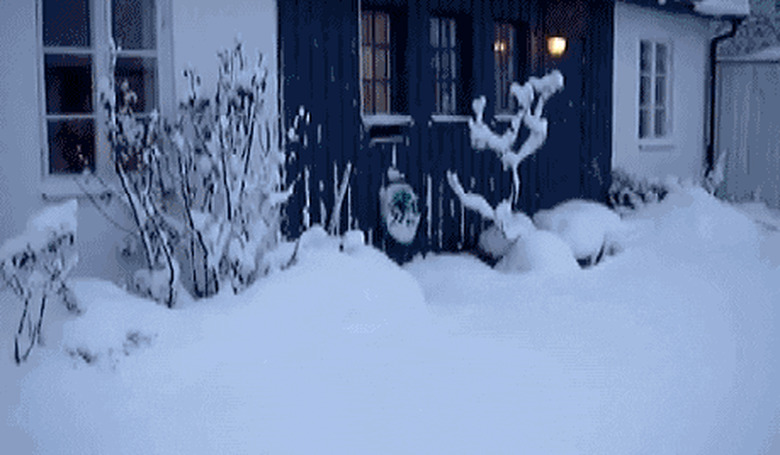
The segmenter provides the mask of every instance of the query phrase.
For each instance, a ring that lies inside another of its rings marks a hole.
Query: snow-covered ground
[[[44,322],[45,345],[34,350],[28,363],[16,368],[12,359],[12,333],[21,306],[5,293],[0,304],[0,407],[6,416],[0,434],[3,453],[87,454],[154,453],[302,453],[430,453],[633,454],[637,453],[734,454],[780,453],[780,238],[778,214],[751,205],[734,210],[698,190],[680,191],[630,217],[634,235],[621,253],[585,270],[502,273],[467,255],[428,255],[400,268],[370,247],[341,253],[334,238],[308,242],[295,266],[264,279],[237,298],[225,293],[207,301],[185,302],[174,311],[129,295],[108,282],[80,279],[74,286],[85,314],[77,317],[52,307]]]

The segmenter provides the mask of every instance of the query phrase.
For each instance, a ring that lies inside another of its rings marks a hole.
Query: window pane
[[[374,32],[376,44],[389,44],[389,21],[387,13],[375,12],[375,28]]]
[[[662,137],[666,136],[666,114],[665,110],[661,109],[656,109],[655,114],[655,125],[654,132],[656,137]]]
[[[62,46],[89,47],[91,42],[90,37],[90,19],[89,0],[72,0],[68,1],[56,0],[45,0],[42,5],[43,19],[43,41],[45,46]]]
[[[657,76],[655,83],[655,102],[656,106],[663,107],[666,102],[666,77],[662,76]]]
[[[362,43],[367,44],[371,44],[371,28],[370,26],[372,18],[372,13],[369,11],[363,11],[361,19],[361,35]]]
[[[639,137],[644,138],[649,135],[650,127],[650,117],[648,109],[640,109],[639,122]]]
[[[123,49],[155,49],[156,43],[155,10],[154,0],[113,0],[112,19],[113,36],[117,45]]]
[[[363,112],[373,113],[372,100],[373,100],[372,85],[370,82],[363,82]]]
[[[454,79],[457,78],[456,65],[456,55],[454,50],[450,50],[449,52],[450,58],[449,57],[450,65],[450,77]]]
[[[388,112],[387,93],[385,84],[381,83],[375,83],[376,95],[376,103],[375,108],[376,112]]]
[[[362,55],[362,79],[373,79],[373,59],[372,48],[369,46],[363,46]]]
[[[648,76],[640,76],[640,106],[644,106],[649,102],[650,98],[651,82],[651,78]]]
[[[651,54],[652,50],[650,42],[644,40],[640,42],[640,70],[643,72],[650,71],[651,61]]]
[[[509,87],[511,83],[516,77],[514,72],[515,36],[515,29],[513,25],[509,24],[500,24],[496,23],[494,29],[494,41],[493,45],[495,73],[496,95],[496,102],[499,111],[507,111],[513,108],[512,99],[509,93]]]
[[[52,120],[48,121],[49,173],[61,174],[74,173],[79,173],[88,168],[94,171],[95,165],[95,136],[94,119]]]
[[[384,49],[377,49],[375,56],[375,76],[377,80],[384,80],[389,77],[388,66],[388,50]]]
[[[439,18],[430,18],[430,43],[432,47],[437,48],[439,47]]]
[[[150,112],[155,109],[157,105],[156,88],[156,59],[152,58],[124,57],[117,58],[116,64],[115,75],[117,82],[117,90],[119,90],[123,81],[128,80],[130,90],[136,93],[137,97],[137,101],[131,106],[135,112]],[[117,99],[120,100],[121,93],[117,91]]]
[[[47,114],[91,113],[93,109],[92,102],[92,61],[91,56],[84,56],[53,54],[47,54],[44,58]]]
[[[666,74],[667,68],[667,45],[658,43],[656,46],[656,69],[655,67],[656,74]]]
[[[440,53],[441,59],[441,71],[439,75],[442,79],[447,79],[451,78],[450,67],[450,63],[451,57],[449,52],[444,51]]]

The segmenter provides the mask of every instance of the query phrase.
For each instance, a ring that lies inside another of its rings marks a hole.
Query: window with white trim
[[[653,140],[669,138],[671,131],[671,108],[670,97],[671,61],[671,47],[669,43],[664,41],[640,40],[639,59],[639,95],[638,138],[642,140]]]
[[[167,0],[39,0],[41,78],[41,90],[43,122],[44,173],[48,175],[67,175],[100,168],[101,160],[110,160],[110,153],[104,150],[105,116],[99,103],[97,89],[101,77],[116,77],[118,81],[127,80],[138,98],[133,110],[140,113],[149,113],[160,108],[159,54],[160,50],[160,3]],[[118,49],[114,75],[109,74],[112,38]]]

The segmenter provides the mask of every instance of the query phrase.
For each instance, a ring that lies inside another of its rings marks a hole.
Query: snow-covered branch
[[[513,178],[512,197],[512,203],[516,203],[519,196],[520,184],[518,169],[521,162],[537,151],[547,139],[548,123],[542,116],[544,105],[549,98],[563,88],[564,78],[557,69],[541,78],[532,77],[522,86],[515,82],[510,87],[510,92],[517,102],[517,112],[512,116],[509,127],[501,134],[494,132],[484,119],[484,112],[487,102],[484,96],[473,100],[472,107],[475,115],[474,119],[469,120],[470,135],[472,146],[478,150],[490,149],[496,152],[505,169],[510,170]],[[523,125],[530,131],[530,135],[519,148],[514,148]]]
[[[518,201],[520,189],[519,167],[523,160],[535,153],[546,141],[548,130],[548,121],[542,117],[544,106],[548,99],[564,87],[564,78],[557,69],[541,78],[531,77],[525,84],[521,85],[515,82],[510,85],[510,92],[517,103],[517,111],[511,118],[509,127],[501,134],[494,132],[483,117],[487,101],[484,96],[475,99],[472,104],[474,118],[469,120],[471,146],[478,150],[493,150],[501,161],[504,168],[512,173],[512,190],[509,196],[493,208],[483,196],[465,192],[455,172],[447,171],[448,184],[458,197],[463,206],[477,212],[485,218],[493,221],[501,230],[507,239],[513,240],[534,228],[530,220],[525,214],[512,212],[512,206]],[[526,127],[530,133],[524,142],[517,148],[516,145],[522,125]]]

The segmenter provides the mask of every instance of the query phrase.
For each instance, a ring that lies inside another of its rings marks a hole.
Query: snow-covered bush
[[[22,235],[8,240],[0,248],[0,284],[7,286],[23,301],[23,312],[15,335],[14,350],[15,361],[19,363],[26,360],[33,346],[41,341],[41,327],[46,305],[49,301],[58,300],[66,305],[69,310],[75,312],[79,311],[73,294],[66,283],[66,277],[79,260],[75,244],[77,228],[76,214],[77,210],[77,202],[72,200],[61,205],[48,207],[29,221],[27,228]]]
[[[165,203],[172,197],[173,187],[168,170],[169,164],[168,158],[161,145],[162,121],[156,110],[147,115],[135,113],[134,106],[138,98],[126,79],[117,81],[104,77],[99,83],[99,96],[107,116],[108,140],[111,147],[114,170],[120,185],[121,190],[109,190],[120,195],[131,215],[135,233],[140,241],[146,263],[146,271],[136,274],[130,286],[146,296],[154,296],[157,301],[171,308],[177,300],[178,268],[174,254],[174,245],[178,236],[175,220],[165,212]],[[164,275],[166,279],[154,281],[163,289],[150,289],[150,280],[135,280],[136,277],[147,276],[159,277]],[[110,62],[110,71],[113,75],[117,56],[114,46]]]
[[[273,107],[275,100],[271,96],[272,81],[262,54],[254,64],[249,63],[243,52],[241,44],[237,43],[234,48],[219,53],[220,66],[216,92],[214,99],[203,98],[199,93],[200,78],[191,70],[184,71],[191,91],[187,102],[182,104],[179,119],[169,128],[171,143],[178,161],[174,169],[182,199],[185,233],[189,241],[188,252],[193,288],[196,296],[209,296],[219,291],[220,285],[227,281],[237,293],[267,271],[264,256],[281,238],[282,205],[292,193],[294,184],[284,189],[284,168],[286,157]]]
[[[200,93],[200,79],[192,69],[184,72],[191,92],[175,120],[161,119],[156,112],[144,115],[132,111],[137,96],[126,81],[100,80],[100,97],[108,115],[109,136],[115,168],[121,190],[102,182],[109,192],[121,195],[131,214],[135,236],[127,243],[141,245],[147,266],[135,272],[129,287],[136,292],[170,306],[175,304],[180,283],[189,286],[196,297],[212,296],[227,282],[237,293],[271,268],[263,258],[281,239],[282,205],[293,192],[293,184],[284,189],[284,139],[279,133],[279,122],[274,107],[276,101],[271,95],[273,81],[262,55],[250,65],[239,42],[234,47],[219,53],[219,75],[214,98],[203,97]],[[178,260],[186,261],[188,276],[182,275]],[[104,203],[91,196],[92,203]]]
[[[517,101],[517,111],[512,117],[510,127],[502,134],[496,134],[484,120],[484,110],[487,102],[484,96],[474,100],[471,106],[475,114],[475,119],[469,119],[469,128],[472,147],[478,150],[488,149],[494,151],[503,164],[504,169],[512,172],[512,189],[510,195],[493,208],[482,195],[466,192],[454,172],[448,170],[447,177],[449,185],[464,206],[478,212],[482,217],[493,221],[496,231],[485,235],[481,243],[486,246],[489,254],[500,257],[510,254],[513,258],[509,263],[518,264],[518,267],[501,267],[527,271],[529,265],[517,258],[531,253],[530,245],[536,246],[537,231],[530,219],[523,213],[513,211],[513,205],[517,202],[520,192],[519,165],[541,147],[546,140],[548,132],[548,122],[542,115],[545,103],[554,94],[564,88],[564,78],[559,71],[555,70],[541,78],[532,77],[522,86],[515,82],[510,86],[510,91]],[[515,146],[523,124],[531,133],[519,147]],[[543,234],[543,238],[549,237]]]
[[[612,173],[612,183],[608,193],[608,201],[610,206],[616,210],[620,211],[624,211],[637,209],[647,204],[659,202],[669,193],[670,187],[676,186],[673,182],[656,179],[642,178],[619,169],[615,169]]]
[[[620,248],[620,241],[624,234],[625,228],[619,215],[603,205],[592,201],[578,200],[570,200],[557,205],[551,209],[537,212],[533,218],[534,223],[537,228],[555,233],[568,244],[577,260],[586,265],[594,265],[600,261],[604,254],[611,254]]]

